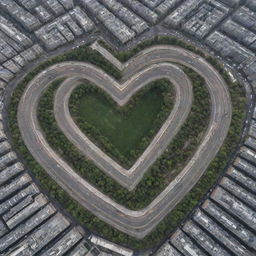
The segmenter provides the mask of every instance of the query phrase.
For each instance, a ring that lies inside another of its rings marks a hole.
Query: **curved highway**
[[[155,227],[175,206],[184,196],[195,185],[217,153],[223,142],[227,134],[231,119],[232,110],[231,103],[228,91],[224,81],[214,68],[208,64],[205,60],[191,52],[177,47],[167,46],[156,46],[143,51],[125,64],[124,76],[130,78],[132,74],[143,71],[153,65],[170,62],[177,62],[190,67],[203,76],[210,94],[212,104],[210,121],[204,139],[194,155],[175,180],[170,183],[148,206],[141,210],[135,211],[130,210],[118,204],[84,180],[63,160],[49,146],[44,137],[37,120],[37,107],[40,96],[46,87],[54,80],[59,77],[67,76],[76,81],[78,72],[84,72],[83,66],[86,65],[86,71],[82,77],[87,76],[94,79],[96,85],[104,84],[104,77],[108,77],[102,71],[89,64],[69,63],[58,64],[49,68],[38,75],[29,83],[19,103],[18,120],[22,136],[31,153],[38,162],[43,166],[47,173],[75,199],[83,206],[101,219],[125,233],[138,238],[142,238],[152,231]],[[122,98],[121,93],[122,85],[116,87],[114,84],[107,86],[112,91],[111,96],[120,104],[120,99],[123,99],[123,105],[130,96],[124,94]]]

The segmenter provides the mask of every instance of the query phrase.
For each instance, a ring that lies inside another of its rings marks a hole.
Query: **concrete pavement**
[[[59,127],[65,135],[86,157],[90,159],[107,174],[129,190],[133,190],[140,181],[146,171],[163,152],[180,129],[187,117],[191,108],[193,96],[193,92],[191,83],[189,79],[183,71],[175,65],[168,63],[155,64],[144,70],[138,74],[131,75],[129,81],[122,84],[119,84],[106,74],[102,74],[102,87],[110,96],[114,92],[111,90],[113,85],[120,90],[120,94],[117,94],[117,104],[122,105],[128,101],[132,95],[144,86],[153,81],[160,78],[167,78],[174,85],[176,97],[175,103],[172,111],[165,122],[141,156],[136,161],[130,169],[125,169],[117,163],[103,151],[98,147],[80,130],[71,117],[68,104],[71,93],[79,83],[72,78],[66,80],[59,88],[56,93],[54,107],[55,116]],[[85,78],[96,84],[95,80],[89,76],[84,76],[87,70],[84,70],[77,74],[76,79]]]
[[[39,98],[45,88],[53,81],[64,74],[71,78],[77,78],[77,72],[82,71],[81,67],[74,68],[75,63],[70,65],[69,69],[66,65],[58,64],[53,66],[38,75],[30,82],[25,91],[19,104],[18,117],[19,125],[23,139],[35,159],[43,166],[47,173],[75,199],[83,206],[101,219],[125,233],[138,238],[142,238],[152,231],[155,227],[182,199],[197,182],[217,153],[223,142],[227,134],[231,119],[232,109],[229,94],[225,83],[216,70],[200,57],[186,50],[177,47],[167,46],[156,46],[143,51],[125,64],[125,71],[127,78],[132,74],[135,74],[155,64],[171,62],[177,62],[192,68],[204,78],[211,97],[211,118],[204,139],[195,154],[174,181],[169,184],[148,206],[141,210],[135,211],[130,210],[118,204],[84,180],[66,163],[51,149],[45,139],[38,123],[36,110]],[[113,84],[108,87],[114,92],[110,95],[117,101],[122,98],[123,103],[130,98],[121,97],[120,91]],[[97,68],[89,65],[86,70],[97,81],[102,80],[97,85],[103,84],[103,77],[98,76]]]

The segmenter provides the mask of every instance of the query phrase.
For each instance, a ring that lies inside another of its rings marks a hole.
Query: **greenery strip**
[[[178,133],[169,145],[165,151],[146,173],[138,185],[133,191],[129,191],[107,175],[84,157],[80,152],[65,136],[61,131],[56,122],[53,112],[54,91],[50,89],[46,90],[40,101],[38,112],[39,121],[48,142],[55,151],[64,159],[85,179],[117,202],[131,209],[140,209],[147,206],[174,178],[189,160],[193,155],[204,135],[210,115],[210,108],[209,95],[203,80],[200,76],[190,69],[184,68],[186,72],[193,82],[193,90],[194,98],[190,113],[187,120],[183,125]]]

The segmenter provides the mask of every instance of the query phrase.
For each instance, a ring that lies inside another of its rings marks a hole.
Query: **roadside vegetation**
[[[57,89],[51,86],[45,91],[40,100],[38,110],[38,114],[39,122],[42,128],[46,138],[51,147],[77,171],[77,173],[104,193],[119,203],[131,209],[140,209],[147,206],[174,178],[178,174],[193,155],[201,141],[207,126],[210,115],[210,108],[209,95],[203,80],[200,76],[190,69],[183,68],[193,82],[193,92],[194,98],[189,116],[175,137],[171,142],[165,151],[155,162],[147,172],[137,186],[133,191],[129,191],[96,167],[93,162],[87,160],[73,144],[67,139],[58,126],[54,116],[53,109],[54,96]]]
[[[228,85],[233,105],[232,121],[228,134],[222,147],[200,180],[194,187],[175,208],[172,212],[168,214],[152,233],[141,240],[135,239],[111,227],[84,209],[50,178],[43,169],[33,158],[22,140],[17,121],[17,110],[19,101],[28,82],[39,72],[52,64],[66,60],[74,60],[78,58],[82,61],[92,62],[101,67],[107,72],[119,79],[122,75],[100,56],[86,47],[81,47],[75,51],[53,59],[39,66],[27,75],[23,81],[18,85],[13,94],[9,107],[9,126],[12,136],[14,145],[23,159],[26,166],[40,182],[43,188],[49,192],[50,196],[57,200],[61,205],[66,210],[88,229],[115,242],[137,249],[151,248],[166,238],[186,217],[193,209],[216,181],[225,168],[240,139],[245,113],[245,99],[243,89],[239,84],[231,82],[227,73],[223,70],[222,65],[218,63],[212,57],[205,57],[222,75]],[[86,161],[72,145],[68,144],[64,135],[60,134],[52,113],[53,105],[52,99],[60,81],[56,81],[45,93],[41,99],[39,109],[39,118],[43,123],[46,136],[55,150],[62,150],[62,157],[72,164],[71,159],[78,173],[115,200],[129,208],[138,209],[147,205],[171,180],[190,158],[200,142],[207,125],[209,116],[209,98],[202,79],[192,70],[184,68],[185,72],[193,79],[194,100],[191,112],[187,120],[166,151],[153,165],[133,192],[128,192],[98,169],[91,163]],[[120,59],[125,60],[129,58],[146,47],[163,43],[178,45],[204,56],[200,51],[189,45],[176,39],[157,37],[142,44],[131,51],[120,53]],[[45,114],[40,111],[43,105]],[[47,133],[55,131],[54,135]],[[62,136],[53,138],[55,136]]]

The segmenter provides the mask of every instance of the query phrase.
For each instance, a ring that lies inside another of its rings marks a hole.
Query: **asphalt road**
[[[193,89],[190,81],[183,71],[179,68],[169,63],[155,64],[138,73],[136,69],[133,74],[129,74],[130,79],[124,83],[120,84],[104,73],[98,73],[99,80],[96,80],[87,73],[87,67],[78,63],[79,67],[83,67],[82,73],[77,72],[76,79],[84,77],[103,88],[109,95],[113,95],[113,84],[119,93],[115,97],[119,105],[125,104],[134,93],[152,81],[161,78],[168,78],[174,86],[176,98],[174,106],[172,111],[165,122],[148,147],[129,170],[125,169],[113,160],[90,140],[77,126],[70,115],[68,103],[71,94],[75,87],[79,84],[79,80],[74,81],[74,78],[67,79],[59,88],[56,93],[54,110],[57,123],[59,127],[65,135],[84,155],[90,159],[107,174],[129,190],[133,190],[140,181],[144,174],[153,163],[160,156],[177,133],[189,114],[191,108],[193,97]],[[66,66],[68,71],[70,63],[60,64]]]
[[[44,71],[32,80],[27,87],[19,104],[18,117],[19,126],[24,140],[31,153],[38,162],[43,166],[47,173],[75,199],[83,206],[101,219],[120,230],[132,236],[139,238],[145,237],[175,206],[184,196],[195,185],[219,150],[227,134],[231,119],[232,110],[231,103],[228,91],[224,81],[214,68],[200,57],[190,52],[180,48],[169,46],[156,46],[142,52],[134,58],[125,64],[125,77],[129,78],[134,74],[155,64],[170,62],[177,62],[190,67],[204,77],[211,96],[211,118],[204,139],[194,155],[178,176],[145,208],[137,211],[130,210],[118,204],[95,188],[83,179],[49,147],[45,139],[38,123],[36,109],[40,96],[49,83],[64,74],[69,77],[74,77],[74,82],[77,80],[77,72],[85,71],[80,67],[75,67],[76,63],[69,63],[70,67],[60,64],[54,66]],[[110,95],[118,102],[122,97],[123,103],[129,99],[130,95],[121,97],[120,90],[112,84],[108,89],[114,92]],[[90,77],[94,77],[95,81],[101,80],[101,82],[96,82],[99,86],[103,83],[102,78],[97,71],[96,67],[88,65],[86,69]]]

